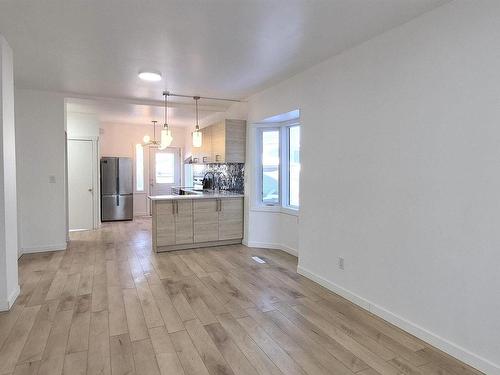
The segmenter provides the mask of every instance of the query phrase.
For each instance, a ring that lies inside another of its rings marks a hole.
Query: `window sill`
[[[299,209],[294,209],[285,207],[277,206],[255,206],[251,208],[250,209],[251,212],[263,212],[278,213],[285,214],[298,217],[300,212]]]

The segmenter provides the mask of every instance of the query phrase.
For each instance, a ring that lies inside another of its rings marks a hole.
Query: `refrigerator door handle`
[[[116,197],[116,202],[117,206],[121,206],[120,205],[119,199],[120,197],[118,194]]]
[[[120,165],[119,158],[116,159],[116,166],[117,164],[116,172],[117,188],[117,193],[119,196],[120,192]]]

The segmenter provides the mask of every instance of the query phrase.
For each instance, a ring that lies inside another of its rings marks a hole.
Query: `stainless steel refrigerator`
[[[133,176],[132,159],[123,157],[103,157],[100,162],[101,182],[101,221],[133,220]]]

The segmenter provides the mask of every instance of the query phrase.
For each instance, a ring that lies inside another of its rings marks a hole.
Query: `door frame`
[[[67,141],[87,141],[91,142],[92,148],[92,188],[93,192],[92,197],[92,230],[98,229],[101,224],[100,219],[100,183],[99,150],[99,137],[95,136],[79,137],[73,136],[69,136]],[[70,230],[68,224],[68,232],[79,231],[77,230]],[[67,206],[68,216],[69,218],[69,203]],[[67,160],[68,170],[70,167]]]

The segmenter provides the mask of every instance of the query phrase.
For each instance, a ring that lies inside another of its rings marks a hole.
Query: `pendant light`
[[[143,143],[142,145],[143,147],[148,146],[158,146],[160,145],[160,141],[156,140],[156,126],[157,122],[156,120],[152,120],[153,126],[153,140],[147,133],[143,138]]]
[[[193,99],[195,100],[196,114],[196,126],[195,130],[192,134],[192,143],[193,147],[201,147],[202,145],[202,134],[199,127],[198,118],[198,100],[201,98],[198,96],[194,96]]]
[[[170,130],[168,124],[168,104],[167,102],[168,92],[165,92],[164,95],[164,124],[162,130],[161,129],[160,142],[159,149],[162,150],[168,147],[172,142],[173,138]]]

